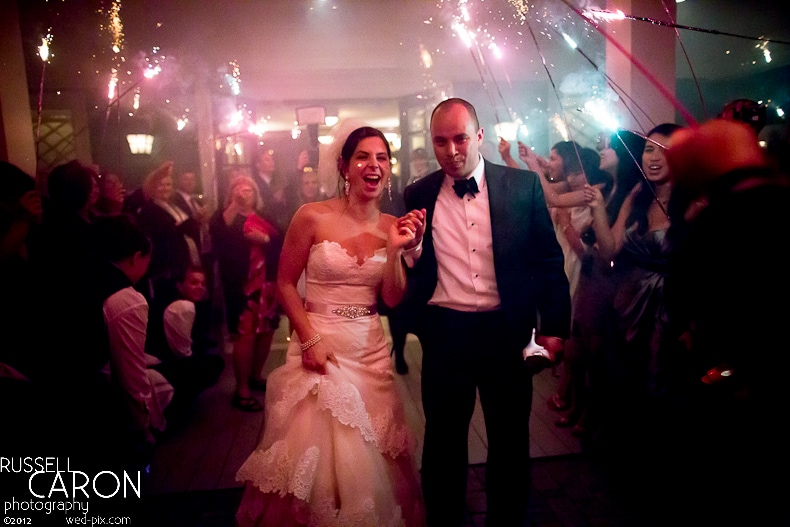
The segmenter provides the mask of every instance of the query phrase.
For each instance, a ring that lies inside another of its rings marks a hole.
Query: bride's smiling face
[[[346,177],[350,185],[350,192],[371,198],[379,198],[386,187],[390,174],[390,160],[387,147],[379,137],[366,137],[359,142],[347,166]]]

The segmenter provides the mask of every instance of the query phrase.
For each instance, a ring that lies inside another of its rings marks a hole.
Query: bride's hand
[[[326,363],[331,362],[337,366],[337,361],[333,354],[327,350],[327,348],[324,343],[319,341],[306,350],[302,352],[302,362],[304,368],[322,374],[326,374]]]

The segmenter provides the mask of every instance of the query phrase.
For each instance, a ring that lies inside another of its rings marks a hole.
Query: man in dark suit
[[[273,150],[266,149],[259,151],[256,161],[253,179],[257,185],[262,205],[258,213],[277,228],[283,236],[288,226],[289,220],[284,188],[277,188],[278,181],[275,175],[276,165]]]
[[[192,217],[199,213],[201,206],[197,192],[198,184],[196,172],[185,171],[178,174],[175,180],[175,191],[172,197],[173,202],[182,210]]]
[[[202,197],[197,194],[198,183],[196,173],[191,171],[186,171],[178,174],[175,180],[175,190],[172,196],[173,203],[177,206],[195,221],[192,225],[191,230],[188,234],[194,239],[201,253],[201,260],[203,260],[203,254],[206,248],[203,247],[207,232],[207,227],[210,214],[207,205],[202,203]]]
[[[536,173],[491,164],[483,159],[478,150],[484,139],[473,105],[458,98],[442,101],[432,113],[430,129],[434,151],[441,168],[406,188],[405,201],[417,227],[415,242],[403,255],[409,269],[410,308],[416,311],[416,332],[423,350],[422,395],[426,424],[422,471],[428,525],[460,525],[463,520],[468,460],[468,429],[479,389],[489,444],[486,474],[488,526],[524,525],[530,484],[529,443],[529,419],[532,397],[532,375],[539,370],[521,355],[537,327],[537,341],[550,357],[561,351],[570,326],[570,289],[563,268],[563,253],[557,241],[538,178]],[[470,188],[458,188],[469,180]]]

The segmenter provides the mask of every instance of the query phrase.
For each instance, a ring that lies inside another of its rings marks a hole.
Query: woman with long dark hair
[[[612,283],[616,284],[610,307],[612,335],[605,359],[607,380],[605,393],[600,406],[605,412],[601,421],[605,447],[626,461],[623,466],[634,464],[634,456],[658,470],[662,453],[667,451],[660,438],[668,439],[673,405],[682,388],[677,378],[682,369],[683,354],[676,329],[672,326],[664,296],[664,285],[670,271],[670,259],[678,244],[678,238],[672,235],[685,220],[681,214],[674,214],[675,207],[670,205],[670,197],[674,198],[673,185],[665,151],[673,133],[682,128],[678,125],[668,123],[656,126],[648,133],[642,156],[642,179],[625,198],[613,226],[609,227],[605,203],[598,192],[591,203],[594,218],[593,225],[601,258],[612,265]],[[638,465],[641,472],[650,472],[648,465]]]

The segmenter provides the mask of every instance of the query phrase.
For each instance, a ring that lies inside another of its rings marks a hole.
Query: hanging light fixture
[[[128,134],[126,137],[130,150],[132,154],[145,154],[150,155],[152,151],[154,136],[146,134]]]

